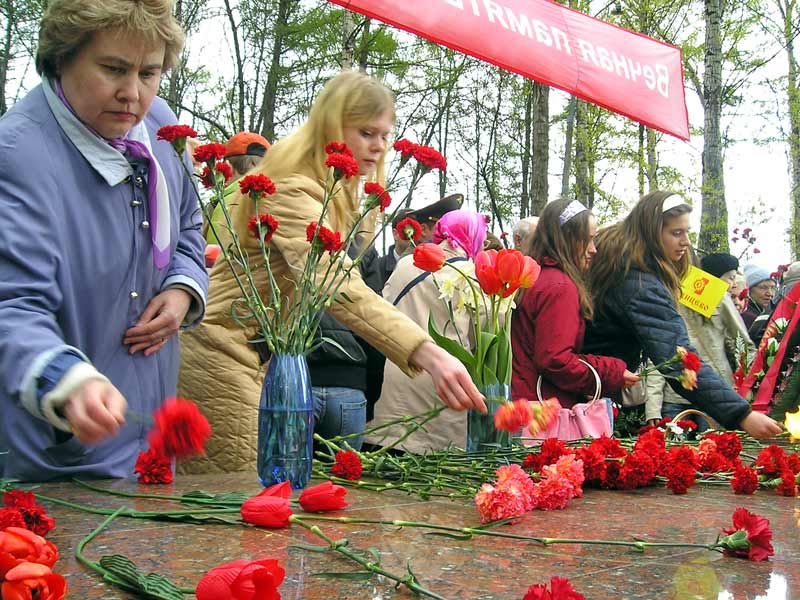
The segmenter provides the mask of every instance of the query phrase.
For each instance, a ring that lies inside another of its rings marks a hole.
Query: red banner
[[[681,53],[679,48],[591,17],[548,0],[328,0],[338,5],[421,36],[430,40],[569,93],[654,128],[685,140],[689,139],[688,117],[685,101]]]

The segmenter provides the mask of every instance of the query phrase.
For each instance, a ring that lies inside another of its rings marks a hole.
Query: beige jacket
[[[730,296],[726,292],[722,301],[710,318],[706,318],[678,302],[678,311],[683,317],[686,324],[690,342],[695,348],[700,359],[711,366],[732,388],[733,384],[733,371],[730,363],[738,336],[748,347],[750,356],[755,352],[755,348],[749,336],[744,323]],[[675,392],[660,373],[656,372],[646,378],[646,392],[645,415],[646,420],[661,418],[661,409],[663,402],[690,405],[690,403]]]
[[[385,370],[381,396],[374,409],[374,417],[367,428],[378,426],[406,416],[415,416],[441,405],[430,376],[425,372],[413,381],[397,366],[387,363]],[[473,342],[469,316],[463,311],[456,315],[455,328],[452,323],[446,328],[449,317],[446,305],[440,297],[437,281],[443,274],[452,275],[453,271],[446,266],[439,274],[431,274],[417,284],[399,300],[397,308],[427,330],[429,315],[433,317],[437,330],[452,339],[460,340],[472,351]],[[416,453],[441,449],[451,444],[463,448],[466,441],[466,412],[459,412],[447,409],[426,424],[425,431],[418,430],[405,439],[398,447]],[[383,296],[392,303],[407,285],[424,272],[413,265],[413,256],[405,256],[399,260],[383,291]],[[406,433],[406,428],[401,424],[366,436],[365,441],[384,446],[395,441]],[[442,245],[448,259],[464,255],[463,251],[452,249],[446,241]]]
[[[186,472],[231,472],[256,468],[257,416],[265,365],[261,365],[258,354],[248,341],[257,335],[255,328],[245,329],[237,325],[231,317],[231,305],[242,295],[227,264],[221,258],[211,270],[205,321],[197,328],[181,335],[181,364],[178,386],[178,394],[195,401],[210,421],[213,433],[204,456],[181,467]],[[261,201],[258,212],[268,212],[278,220],[278,228],[271,240],[270,268],[283,294],[291,297],[294,292],[294,279],[302,272],[310,246],[306,238],[306,225],[319,220],[324,190],[320,183],[301,174],[274,181],[277,192]],[[355,269],[339,290],[353,302],[335,302],[328,309],[331,314],[383,353],[411,377],[420,372],[408,364],[409,356],[430,337],[421,328],[365,285]],[[254,211],[250,200],[238,198],[230,204],[234,228],[253,265],[262,254],[258,242],[248,231],[247,224]],[[254,275],[257,287],[268,294],[266,269],[261,268]],[[323,260],[318,268],[325,269],[328,264]]]

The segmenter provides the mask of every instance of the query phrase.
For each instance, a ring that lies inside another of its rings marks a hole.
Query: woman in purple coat
[[[624,361],[615,358],[581,354],[586,320],[591,319],[593,311],[592,300],[583,278],[596,251],[593,240],[597,229],[595,216],[577,200],[557,200],[548,204],[541,213],[536,231],[522,250],[541,264],[542,271],[535,284],[522,295],[512,316],[512,397],[533,400],[537,398],[537,379],[542,376],[542,394],[544,398],[557,397],[563,407],[568,408],[594,394],[596,383],[594,375],[581,359],[592,365],[600,376],[603,396],[615,394],[639,380],[638,376],[627,370]]]
[[[201,320],[207,287],[200,217],[193,188],[167,142],[155,139],[160,126],[175,123],[175,116],[156,94],[162,72],[175,63],[183,43],[183,33],[172,15],[171,0],[51,0],[41,23],[36,65],[43,81],[0,120],[0,325],[0,447],[7,451],[1,475],[26,480],[46,480],[61,476],[123,477],[131,474],[139,451],[146,448],[147,425],[141,418],[125,422],[126,410],[146,417],[175,391],[178,365],[178,328]]]

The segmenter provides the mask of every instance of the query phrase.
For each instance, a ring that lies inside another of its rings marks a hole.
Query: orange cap
[[[230,138],[226,145],[226,151],[225,158],[242,155],[263,156],[271,145],[264,137],[256,133],[250,132],[239,132]]]

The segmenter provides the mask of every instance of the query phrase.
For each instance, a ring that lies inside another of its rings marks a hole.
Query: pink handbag
[[[600,398],[602,384],[597,371],[586,361],[578,359],[592,371],[596,382],[596,387],[594,395],[591,401],[586,403],[579,403],[570,408],[561,408],[558,417],[548,429],[537,434],[534,439],[538,441],[553,437],[566,441],[576,440],[590,437],[595,439],[604,436],[612,437],[613,429],[613,415],[609,398]],[[537,393],[538,401],[542,403],[541,386],[542,379],[540,375],[537,381]]]

